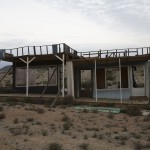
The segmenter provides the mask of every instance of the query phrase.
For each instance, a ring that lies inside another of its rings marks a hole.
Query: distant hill
[[[11,67],[13,65],[6,65],[8,66],[4,66],[4,67],[0,69],[0,72],[4,72],[8,71]]]

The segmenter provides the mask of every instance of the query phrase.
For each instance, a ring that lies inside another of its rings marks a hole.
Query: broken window
[[[80,96],[83,97],[91,97],[92,95],[92,87],[91,74],[91,70],[81,70],[81,83],[80,81],[81,85],[80,93],[81,91]]]
[[[128,88],[128,67],[121,67],[121,87],[124,88]]]
[[[24,68],[17,68],[16,71],[16,86],[25,86],[26,84],[26,69]]]
[[[132,66],[132,72],[133,86],[135,88],[140,88],[144,87],[144,66],[143,65],[139,65],[137,66]]]
[[[50,85],[56,85],[57,84],[57,69],[56,68],[54,65],[53,67],[49,67],[49,78],[51,78],[51,79],[49,83]],[[51,78],[51,76],[53,77]],[[52,75],[53,75],[53,76]]]
[[[120,71],[118,67],[114,67],[112,68],[98,68],[97,71],[97,88],[100,89],[115,89],[120,88]],[[124,88],[128,88],[128,67],[121,67],[121,87]]]
[[[49,85],[54,86],[52,85],[57,85],[57,70],[55,70],[56,66],[47,66],[45,67],[33,67],[29,68],[29,86],[46,86],[48,83],[49,78],[51,78],[50,83],[49,81]],[[26,86],[26,68],[16,68],[16,86]],[[53,77],[52,75],[53,73]]]
[[[115,89],[120,87],[120,83],[119,78],[120,80],[119,76],[120,78],[119,69],[118,67],[113,67],[115,68],[106,68],[106,89]]]

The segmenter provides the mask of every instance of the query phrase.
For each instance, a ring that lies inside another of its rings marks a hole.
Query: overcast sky
[[[65,43],[69,45],[73,48],[80,51],[106,49],[120,48],[135,47],[150,46],[150,0],[0,0],[0,49],[5,48],[12,48],[20,46],[33,45],[49,44],[58,43]]]

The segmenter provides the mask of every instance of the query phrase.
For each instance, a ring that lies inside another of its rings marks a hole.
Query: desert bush
[[[72,105],[73,103],[73,97],[70,95],[68,95],[64,97],[63,100],[63,105]]]
[[[126,111],[126,113],[130,116],[140,116],[141,115],[141,111],[139,107],[135,106],[127,106]]]
[[[34,118],[27,118],[27,120],[26,118],[27,122],[33,122],[34,120]]]
[[[83,111],[81,112],[88,113],[88,110],[87,109],[83,109]]]
[[[120,141],[120,145],[125,145],[126,143],[126,141],[122,140]]]
[[[1,105],[0,107],[0,111],[3,111],[3,107]]]
[[[19,119],[17,118],[14,119],[14,124],[17,124],[19,121]]]
[[[66,115],[64,115],[61,120],[64,122],[69,121],[70,121],[70,118]]]
[[[99,134],[98,138],[101,139],[103,139],[103,135],[101,134]]]
[[[114,114],[112,113],[110,113],[106,116],[110,119],[113,119],[114,118]]]
[[[0,114],[0,121],[6,118],[5,114],[1,113],[3,114]]]
[[[144,122],[146,122],[150,121],[150,116],[145,116],[143,119]]]
[[[42,125],[42,123],[38,121],[37,120],[36,125]]]
[[[72,125],[73,124],[69,121],[65,122],[63,125],[63,129],[65,130],[69,130]]]
[[[64,115],[62,119],[63,123],[64,121],[63,128],[65,130],[69,130],[72,125],[73,125],[70,118],[66,115]]]
[[[36,111],[40,114],[41,114],[45,113],[44,109],[40,108],[37,108]]]
[[[124,126],[122,131],[124,132],[128,131],[126,126]]]
[[[87,143],[83,143],[79,145],[79,148],[83,150],[88,150],[89,145]]]
[[[143,146],[141,142],[140,141],[136,141],[135,143],[134,141],[134,150],[141,150]]]
[[[141,135],[139,134],[137,134],[133,132],[132,134],[131,132],[132,137],[134,137],[136,139],[140,139],[141,137]]]
[[[42,129],[42,134],[43,136],[47,136],[48,135],[48,131],[44,129]]]
[[[85,134],[83,138],[86,140],[88,139],[88,136]]]
[[[119,135],[115,136],[115,139],[122,141],[124,141],[128,140],[128,137],[123,135]]]
[[[98,137],[96,131],[92,136],[93,138],[97,138]]]
[[[62,145],[58,143],[51,143],[50,145],[49,143],[49,147],[48,150],[62,150]]]
[[[25,134],[27,134],[29,130],[29,127],[27,126],[17,126],[19,127],[16,126],[14,127],[9,128],[10,133],[15,136]]]
[[[148,149],[150,149],[150,144],[149,143],[145,144],[143,144],[139,141],[136,141],[134,144],[134,150]]]
[[[147,139],[147,141],[150,141],[150,136],[148,136]]]
[[[91,111],[94,113],[98,113],[98,110],[96,108]]]

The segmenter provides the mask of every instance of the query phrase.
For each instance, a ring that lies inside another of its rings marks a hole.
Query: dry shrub
[[[79,148],[82,150],[88,150],[89,145],[87,143],[83,143],[79,145]]]
[[[70,95],[68,95],[64,97],[63,100],[63,104],[66,105],[72,105],[73,103],[73,97]]]
[[[0,111],[3,111],[3,107],[1,105],[0,107]]]
[[[48,150],[62,150],[62,145],[58,143],[51,143],[50,145],[49,143],[49,147]]]
[[[126,109],[126,113],[130,116],[140,116],[141,115],[141,111],[139,107],[135,106],[127,106]]]
[[[6,118],[5,114],[0,114],[0,121]]]

